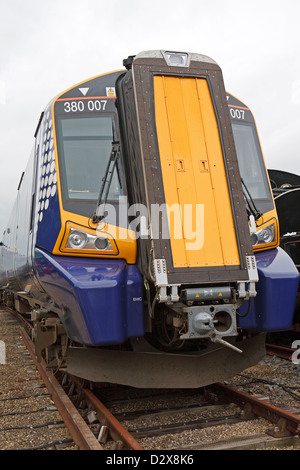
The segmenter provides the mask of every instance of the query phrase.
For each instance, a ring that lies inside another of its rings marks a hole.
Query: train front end
[[[41,286],[59,309],[59,317],[69,338],[73,343],[67,354],[67,366],[71,373],[99,381],[117,381],[131,385],[161,387],[200,386],[233,374],[258,361],[263,354],[263,338],[242,341],[237,324],[238,309],[256,295],[257,267],[250,239],[248,222],[221,70],[211,59],[195,54],[177,54],[151,50],[128,60],[126,70],[94,78],[68,90],[54,100],[41,125],[39,136],[41,149],[40,184],[34,257],[37,277]],[[53,132],[57,194],[48,198],[51,164],[49,157],[51,144],[47,141],[50,128]],[[36,314],[38,343],[43,347],[43,313]],[[133,363],[127,368],[124,359]]]

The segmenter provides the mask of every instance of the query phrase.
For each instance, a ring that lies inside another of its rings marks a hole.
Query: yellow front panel
[[[236,265],[240,264],[222,153],[218,129],[209,91],[206,80],[198,78],[185,78],[162,76],[154,76],[154,91],[156,124],[166,204],[171,208],[169,220],[170,240],[174,267],[198,267]]]

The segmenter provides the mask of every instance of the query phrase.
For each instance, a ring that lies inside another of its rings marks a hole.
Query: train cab
[[[289,258],[280,247],[280,230],[277,212],[270,181],[266,167],[254,117],[249,107],[232,95],[227,92],[227,99],[242,183],[253,249],[256,257],[259,279],[256,298],[240,309],[239,323],[240,327],[254,328],[264,331],[279,330],[287,328],[292,324],[293,306],[296,300],[295,289],[299,281],[296,274],[295,267]],[[290,312],[283,316],[282,312]]]
[[[252,245],[255,252],[271,248],[277,247],[279,242],[279,234],[278,219],[271,188],[255,123],[253,115],[250,110],[246,105],[229,94],[227,94],[228,103],[239,166],[248,216],[251,221],[250,229],[252,237]]]

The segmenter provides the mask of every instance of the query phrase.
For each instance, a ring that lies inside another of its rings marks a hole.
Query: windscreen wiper
[[[111,184],[115,169],[117,169],[117,173],[120,187],[122,189],[121,179],[120,172],[119,164],[120,156],[120,143],[117,141],[112,141],[112,148],[109,160],[106,169],[105,174],[102,180],[102,183],[97,203],[96,209],[92,217],[92,223],[99,223],[104,218],[105,214],[105,205],[107,201]]]
[[[250,193],[243,179],[241,177],[241,181],[244,188],[244,191],[243,191],[245,199],[247,203],[248,208],[247,213],[248,211],[248,215],[253,215],[253,216],[256,221],[263,215],[261,211],[258,210]]]

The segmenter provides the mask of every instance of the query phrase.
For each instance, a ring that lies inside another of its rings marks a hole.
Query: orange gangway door
[[[235,266],[240,264],[239,254],[236,236],[219,132],[213,104],[207,81],[203,78],[154,75],[154,97],[156,129],[165,199],[168,215],[168,224],[173,264],[173,268],[187,268]]]

